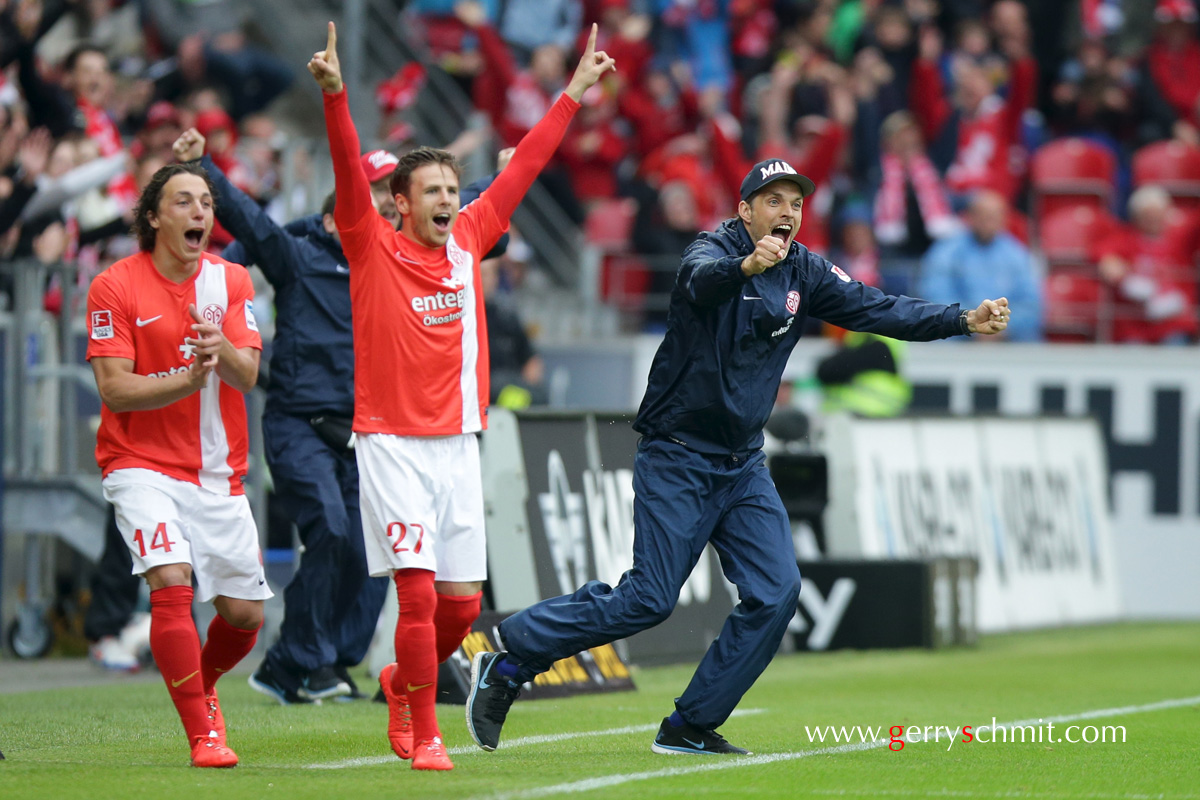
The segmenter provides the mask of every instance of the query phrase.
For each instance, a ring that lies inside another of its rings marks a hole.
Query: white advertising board
[[[831,468],[830,503],[826,518],[830,557],[909,558],[964,556],[978,559],[978,629],[990,631],[1116,619],[1120,611],[1120,591],[1105,492],[1107,469],[1098,424],[1088,419],[923,418],[866,420],[838,417],[829,422],[825,449]]]

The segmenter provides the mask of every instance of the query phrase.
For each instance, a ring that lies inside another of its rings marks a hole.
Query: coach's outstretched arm
[[[585,50],[565,91],[542,119],[525,135],[517,146],[510,162],[501,172],[487,193],[501,220],[507,222],[542,169],[548,162],[561,141],[566,129],[577,110],[584,92],[600,80],[605,73],[616,70],[616,62],[604,51],[595,51],[598,26],[593,23]]]
[[[336,28],[331,20],[328,24],[326,48],[314,54],[306,66],[322,89],[328,138],[335,176],[336,204],[334,217],[339,230],[347,230],[354,227],[367,213],[375,213],[371,200],[370,186],[360,162],[360,142],[350,114],[336,49]]]

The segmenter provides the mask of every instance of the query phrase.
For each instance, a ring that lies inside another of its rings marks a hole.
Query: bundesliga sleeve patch
[[[245,320],[246,326],[250,331],[259,332],[259,330],[256,319],[253,312],[253,301],[247,300],[244,305],[245,313]]]
[[[842,282],[849,282],[853,279],[842,269],[835,265],[831,265],[831,270]]]
[[[114,338],[114,330],[112,322],[112,312],[109,310],[98,310],[92,312],[90,318],[91,338],[97,340],[110,339]]]

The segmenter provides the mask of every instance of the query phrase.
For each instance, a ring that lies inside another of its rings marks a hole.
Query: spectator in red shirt
[[[607,76],[606,82],[616,82],[623,87],[628,83],[636,83],[654,54],[647,38],[653,22],[647,15],[631,12],[629,0],[601,0],[599,25],[596,45],[622,64],[622,75]],[[576,50],[581,51],[585,48],[590,25],[580,30],[576,43]]]
[[[647,64],[644,71],[629,82],[619,97],[619,112],[632,126],[634,151],[639,158],[645,158],[676,137],[695,131],[700,119],[699,98],[691,84],[690,73],[684,62],[669,63],[657,60]]]
[[[954,155],[939,160],[947,164],[946,179],[949,188],[962,199],[976,189],[992,189],[1012,199],[1020,187],[1020,176],[1013,167],[1012,149],[1018,146],[1021,115],[1034,101],[1038,67],[1028,52],[1028,40],[1008,39],[1008,53],[1011,77],[1006,98],[998,96],[986,67],[967,59],[958,59],[955,64],[953,102],[946,95],[939,64],[942,48],[942,35],[931,26],[921,32],[919,40],[920,56],[914,64],[910,87],[910,105],[921,124],[923,136],[937,150]]]
[[[639,176],[653,187],[661,187],[673,182],[680,182],[689,187],[691,195],[694,199],[702,230],[713,225],[712,220],[719,220],[720,209],[727,207],[723,200],[725,188],[719,177],[715,163],[716,136],[712,138],[711,146],[702,135],[687,134],[676,137],[641,162]]]
[[[474,84],[474,105],[487,113],[505,148],[515,146],[548,111],[566,86],[566,52],[558,45],[549,42],[534,49],[528,69],[520,69],[508,47],[488,21],[485,10],[477,0],[464,0],[455,5],[455,15],[478,36],[484,67]],[[564,172],[557,158],[539,176],[538,181],[552,196],[573,222],[581,225],[586,215],[571,186],[570,178]]]
[[[485,67],[474,83],[474,104],[490,115],[495,129],[506,147],[514,146],[545,114],[566,85],[566,54],[557,44],[545,44],[534,50],[528,68],[522,70],[493,26],[489,24],[484,7],[475,0],[466,0],[455,5],[455,15],[477,35]]]
[[[617,167],[628,151],[627,142],[618,130],[615,109],[615,101],[602,85],[594,87],[585,94],[575,122],[568,131],[560,148],[559,155],[568,172],[575,195],[586,205],[594,201],[615,197],[617,193]]]
[[[1157,117],[1173,118],[1166,126],[1174,136],[1195,144],[1200,143],[1200,46],[1196,33],[1197,10],[1192,0],[1160,0],[1155,10],[1155,19],[1158,23],[1157,34],[1146,52],[1145,67],[1150,85],[1144,86],[1144,94],[1158,95],[1149,99],[1151,107],[1158,111]]]
[[[1173,211],[1169,195],[1161,187],[1147,186],[1136,191],[1130,198],[1128,206],[1132,225],[1119,227],[1096,244],[1094,255],[1102,278],[1115,289],[1117,305],[1113,328],[1113,340],[1119,342],[1182,343],[1195,339],[1197,332],[1195,267],[1191,263],[1187,237],[1191,232],[1191,226],[1172,226],[1168,224]]]

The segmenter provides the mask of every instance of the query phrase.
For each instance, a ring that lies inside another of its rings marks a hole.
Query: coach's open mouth
[[[788,223],[775,226],[772,230],[772,235],[773,235],[786,240],[792,234],[792,225]]]

